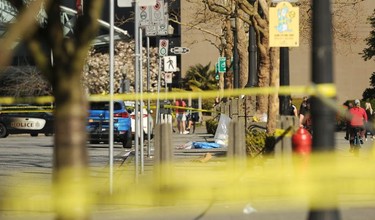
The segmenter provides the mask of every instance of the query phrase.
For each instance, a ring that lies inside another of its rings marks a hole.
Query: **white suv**
[[[154,124],[153,119],[151,114],[152,112],[151,110],[149,114],[146,108],[148,107],[144,104],[143,103],[143,108],[141,112],[143,113],[141,115],[139,112],[138,117],[138,119],[142,119],[143,133],[146,138],[150,130],[151,137],[152,139],[153,135],[153,130]],[[135,101],[124,101],[126,108],[130,114],[131,120],[131,124],[133,137],[135,137],[135,112]],[[148,120],[147,118],[149,118],[150,124],[151,125],[147,126]],[[142,133],[140,131],[140,129],[138,133]],[[139,121],[139,125],[140,127],[140,123]]]

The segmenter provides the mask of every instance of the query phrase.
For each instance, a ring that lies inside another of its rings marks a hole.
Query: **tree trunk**
[[[248,67],[249,69],[248,62],[248,57],[249,53],[248,48],[248,38],[245,31],[244,22],[240,19],[238,19],[238,44],[239,64],[239,87],[242,88],[247,84],[248,80]]]
[[[55,134],[54,139],[55,145],[54,150],[53,179],[57,192],[56,196],[60,199],[66,197],[72,202],[64,204],[58,204],[56,211],[57,219],[89,219],[89,211],[86,209],[88,204],[82,203],[89,194],[87,190],[88,172],[88,154],[86,146],[86,133],[85,126],[87,118],[87,102],[82,90],[80,78],[80,72],[73,73],[63,69],[56,71],[58,84],[53,87],[57,107],[54,112],[55,116]]]
[[[268,87],[270,84],[270,52],[268,44],[269,44],[269,38],[265,36],[261,38],[261,44],[258,44],[259,63],[258,74],[258,86],[261,87]],[[257,99],[258,104],[257,109],[260,113],[267,113],[268,107],[268,95],[259,95],[258,94]]]
[[[277,121],[279,113],[279,105],[278,94],[273,93],[268,95],[269,103],[268,110],[267,133],[273,135],[275,135],[274,134],[276,130]],[[280,83],[279,82],[280,64],[279,66],[280,61],[279,56],[280,58],[279,48],[274,47],[270,49],[271,71],[270,83],[270,87],[278,88]]]
[[[53,88],[57,107],[55,110],[55,135],[54,170],[56,174],[66,169],[76,168],[80,169],[87,168],[87,156],[88,156],[86,148],[86,132],[85,128],[87,117],[87,101],[82,89],[82,85],[80,79],[80,74],[74,74],[68,73],[64,70],[60,70],[60,73],[55,73],[63,77],[58,78],[59,84],[56,84]]]
[[[224,52],[227,59],[226,62],[225,84],[225,89],[232,89],[233,87],[233,70],[231,70],[232,66],[231,58],[233,57],[233,49],[234,41],[233,32],[231,28],[231,24],[229,18],[226,22],[226,31],[227,33],[225,37],[226,37],[227,46],[225,48]]]
[[[87,105],[87,100],[83,90],[82,73],[90,43],[97,33],[98,27],[97,21],[102,7],[103,1],[96,0],[87,2],[85,6],[87,9],[82,16],[78,18],[75,28],[75,36],[68,38],[64,37],[60,26],[61,22],[59,16],[60,7],[57,1],[52,4],[52,9],[48,14],[49,21],[47,27],[54,57],[54,63],[47,76],[51,82],[56,105],[55,114],[55,134],[54,139],[55,145],[53,159],[53,178],[57,201],[69,201],[69,203],[57,203],[56,212],[57,219],[62,220],[68,219],[73,220],[89,219],[90,214],[88,208],[87,199],[88,195],[88,154],[86,144]]]

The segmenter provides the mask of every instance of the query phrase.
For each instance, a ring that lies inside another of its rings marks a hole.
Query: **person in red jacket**
[[[361,143],[363,143],[363,138],[365,134],[365,124],[366,124],[368,120],[366,110],[361,107],[360,106],[360,102],[357,98],[354,103],[354,105],[349,111],[350,115],[351,113],[350,126],[350,143],[351,147],[353,146],[355,133],[358,128],[360,129],[360,135]]]
[[[185,130],[186,126],[186,102],[181,98],[175,101],[175,103],[176,108],[175,111],[176,111],[177,127],[180,134],[189,134],[189,132]]]

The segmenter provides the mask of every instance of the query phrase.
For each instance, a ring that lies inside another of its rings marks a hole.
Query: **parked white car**
[[[147,107],[144,103],[142,111],[139,111],[138,115],[138,119],[142,119],[143,133],[146,139],[150,130],[151,137],[152,139],[153,135],[154,122],[151,113],[152,113],[152,109],[150,113],[148,113],[147,108]],[[130,111],[131,120],[131,124],[133,137],[135,137],[135,133],[136,129],[135,120],[136,115],[135,114],[135,101],[124,101],[126,107],[128,111],[129,113]],[[141,131],[140,128],[139,128],[138,132],[140,135]],[[149,127],[148,124],[148,117],[149,119]],[[139,121],[139,127],[141,123]],[[142,112],[142,114],[139,113]]]

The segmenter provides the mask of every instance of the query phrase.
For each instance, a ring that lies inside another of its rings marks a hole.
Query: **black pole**
[[[235,89],[239,88],[239,66],[238,47],[238,37],[237,30],[238,32],[237,21],[237,15],[238,17],[237,10],[237,4],[235,5],[234,22],[234,33],[233,31],[234,38],[233,59],[233,68],[234,76],[233,78],[234,84],[233,84]]]
[[[233,59],[233,69],[234,75],[233,79],[234,83],[234,88],[239,88],[239,63],[237,43],[237,22],[235,21],[234,39]]]
[[[248,58],[249,65],[248,72],[248,81],[245,87],[255,87],[257,84],[257,51],[256,38],[256,34],[253,26],[250,26],[249,33],[249,45],[248,49],[249,53]]]
[[[289,69],[289,48],[287,47],[280,47],[280,86],[289,86],[290,84],[290,79],[289,74],[290,76]],[[289,102],[290,95],[281,95],[279,96],[280,102],[280,115],[287,115],[289,114],[288,110]]]
[[[249,37],[248,56],[248,67],[249,65],[248,72],[248,81],[245,87],[256,87],[258,79],[257,74],[257,54],[256,35],[255,30],[253,25],[252,24],[249,28]],[[255,1],[256,0],[248,0],[249,3],[253,5],[254,5]]]
[[[332,26],[331,5],[331,1],[323,0],[313,0],[313,23],[312,62],[312,82],[317,85],[322,84],[333,84],[332,45]],[[325,105],[318,97],[312,97],[311,107],[311,111],[313,127],[313,152],[333,152],[335,145],[334,137],[335,135],[335,114],[334,110]],[[334,206],[330,207],[310,210],[308,217],[309,220],[336,220],[340,219],[339,210]],[[335,201],[336,199],[334,193],[332,196]]]

